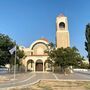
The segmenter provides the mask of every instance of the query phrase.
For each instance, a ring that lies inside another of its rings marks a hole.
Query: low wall
[[[89,70],[90,69],[73,69],[73,71],[84,71],[85,72]]]

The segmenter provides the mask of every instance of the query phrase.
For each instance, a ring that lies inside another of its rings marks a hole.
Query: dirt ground
[[[90,90],[90,81],[58,81],[46,80],[42,80],[37,83],[31,86],[29,86],[22,88],[15,88],[9,90]]]

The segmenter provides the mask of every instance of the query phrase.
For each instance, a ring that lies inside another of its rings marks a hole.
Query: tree
[[[85,49],[88,53],[89,63],[89,67],[90,65],[90,23],[86,25],[86,30],[85,34],[86,38],[85,47]]]
[[[15,55],[13,54],[12,56],[9,51],[9,50],[13,48],[15,45],[15,43],[8,35],[0,34],[0,65],[4,65],[3,66],[7,64],[13,64]],[[19,58],[19,59],[23,57],[24,56],[24,52],[20,50],[19,49],[18,44],[17,46],[17,55]],[[19,65],[20,62],[17,58],[17,62]]]
[[[51,42],[48,44],[49,50],[50,50],[55,48],[55,44]]]
[[[83,57],[81,57],[81,56],[76,48],[74,47],[72,48],[69,47],[65,48],[61,48],[55,49],[50,51],[48,55],[49,55],[49,59],[53,60],[54,61],[54,65],[59,66],[65,71],[65,69],[69,67],[70,66],[78,66],[78,63],[82,61]]]
[[[48,46],[47,50],[43,51],[48,54],[49,54],[50,51],[54,49],[55,49],[55,44],[51,42],[48,44],[47,43],[47,48]]]
[[[9,54],[9,49],[11,49],[15,44],[9,36],[2,34],[0,34],[0,65],[3,65],[8,64],[11,57],[10,52]]]

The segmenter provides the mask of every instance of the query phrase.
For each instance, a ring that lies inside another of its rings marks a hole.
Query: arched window
[[[65,23],[64,22],[60,22],[59,25],[59,27],[63,29],[64,27],[65,29]]]

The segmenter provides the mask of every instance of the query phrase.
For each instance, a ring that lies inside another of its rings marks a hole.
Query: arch
[[[36,62],[36,71],[43,71],[43,61],[40,59],[39,58]]]
[[[42,44],[46,46],[47,47],[48,47],[47,44],[46,44],[42,42],[37,42],[39,43],[35,43],[32,47],[31,49],[32,51],[34,47],[38,44]]]
[[[30,47],[30,50],[32,50],[35,45],[39,43],[42,43],[47,46],[49,43],[47,41],[43,40],[38,40],[34,42],[33,42]]]
[[[60,22],[59,24],[59,28],[63,28],[61,29],[65,28],[65,23],[64,22]]]
[[[44,67],[45,71],[52,71],[52,66],[53,62],[50,60],[46,60],[44,63],[45,69]]]
[[[30,71],[34,71],[34,60],[30,59],[27,61],[27,70]]]

